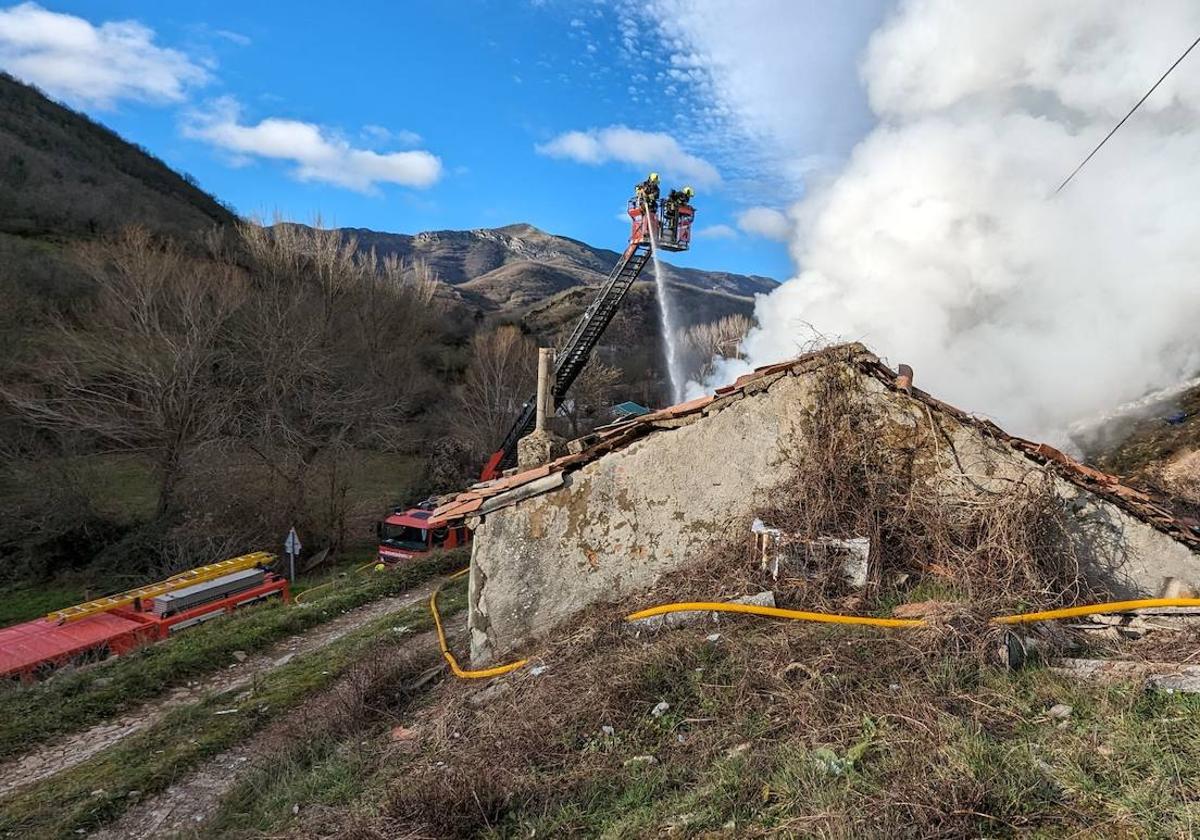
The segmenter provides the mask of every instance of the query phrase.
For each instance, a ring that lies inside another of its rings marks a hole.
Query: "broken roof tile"
[[[477,483],[434,512],[452,511],[458,517],[479,509],[488,499],[550,475],[582,466],[652,433],[666,432],[687,424],[671,422],[687,415],[708,415],[767,387],[755,386],[775,374],[809,372],[831,363],[848,363],[896,393],[896,373],[860,343],[851,343],[810,352],[785,362],[760,367],[709,395],[596,429],[593,434],[579,440],[571,453],[542,466],[489,482]],[[1193,524],[1171,514],[1143,491],[1121,484],[1118,477],[1107,474],[1079,462],[1050,445],[1014,437],[986,418],[976,417],[917,388],[902,392],[936,411],[1012,447],[1034,461],[1054,470],[1060,477],[1098,495],[1193,548],[1200,548],[1200,535]]]

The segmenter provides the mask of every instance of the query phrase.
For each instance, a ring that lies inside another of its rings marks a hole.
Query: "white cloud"
[[[686,152],[674,138],[666,133],[642,131],[619,125],[598,129],[565,132],[547,143],[536,145],[537,152],[547,156],[572,160],[589,165],[598,165],[614,161],[649,169],[661,169],[666,174],[702,185],[709,186],[720,182],[720,176],[715,167],[706,160]]]
[[[0,9],[0,69],[37,86],[49,94],[75,104],[107,108],[124,99],[151,102],[175,102],[183,100],[187,87],[207,82],[207,71],[177,50],[156,46],[154,31],[136,21],[109,21],[96,26],[82,17],[49,11],[32,2]]]
[[[239,105],[229,97],[214,102],[210,110],[191,114],[183,129],[187,136],[204,140],[223,150],[244,158],[262,158],[289,161],[297,165],[291,174],[301,181],[320,181],[362,192],[373,192],[381,182],[417,188],[429,187],[443,174],[440,158],[424,150],[383,153],[354,147],[341,137],[315,124],[283,118],[266,118],[254,125],[242,124]]]
[[[787,241],[792,234],[793,226],[786,215],[781,211],[765,207],[752,207],[740,213],[737,218],[737,224],[740,229],[747,233],[779,241]]]
[[[252,44],[252,40],[250,37],[232,30],[222,29],[216,29],[214,34],[239,46],[248,46]]]
[[[726,224],[716,224],[698,228],[694,235],[699,238],[718,239],[730,239],[738,237],[737,230]]]
[[[368,142],[378,145],[389,144],[395,146],[408,148],[419,145],[422,141],[422,137],[418,133],[404,129],[395,130],[373,124],[367,124],[362,127],[361,134]]]

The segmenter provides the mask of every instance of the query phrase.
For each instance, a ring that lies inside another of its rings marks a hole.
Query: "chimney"
[[[560,455],[564,449],[562,440],[547,429],[547,422],[554,410],[554,402],[552,393],[554,352],[553,348],[538,348],[538,376],[536,400],[535,430],[519,440],[517,450],[519,469],[525,470],[544,465]]]
[[[538,357],[538,374],[535,431],[540,432],[546,431],[546,423],[549,413],[553,410],[551,388],[552,367],[556,351],[552,348],[539,348]]]

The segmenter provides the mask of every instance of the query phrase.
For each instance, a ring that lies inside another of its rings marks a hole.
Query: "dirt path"
[[[174,708],[198,702],[205,697],[249,685],[254,678],[289,662],[293,657],[321,649],[371,621],[427,599],[434,588],[445,582],[440,576],[398,596],[369,603],[314,628],[302,635],[293,636],[240,662],[232,661],[228,667],[200,681],[181,686],[165,696],[153,699],[115,719],[47,743],[24,755],[0,764],[0,796],[27,785],[41,781],[83,762],[105,749],[155,724]]]
[[[204,823],[216,814],[225,796],[236,786],[244,769],[250,766],[251,760],[262,752],[260,741],[269,741],[273,733],[265,732],[216,756],[181,778],[167,789],[134,805],[113,823],[87,835],[94,840],[146,840],[150,838],[193,838],[203,835]],[[406,639],[402,645],[419,649],[436,649],[437,637],[433,631],[427,631]],[[465,627],[450,635],[452,640],[463,636]]]

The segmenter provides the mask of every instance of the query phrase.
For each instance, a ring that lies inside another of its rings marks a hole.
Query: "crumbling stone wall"
[[[486,514],[476,529],[471,571],[469,620],[473,661],[480,664],[517,648],[590,604],[625,600],[666,573],[684,566],[720,537],[745,535],[754,514],[789,475],[788,464],[805,444],[803,415],[814,399],[813,373],[774,375],[749,385],[731,403],[711,405],[704,414],[666,421],[679,427],[651,434],[568,474],[559,488]],[[1054,484],[1077,524],[1079,540],[1089,570],[1120,594],[1151,594],[1168,575],[1200,585],[1200,564],[1190,549],[1110,503],[1059,477]],[[933,417],[926,405],[895,392],[846,364],[846,375],[861,377],[865,398],[899,428],[934,421],[942,427],[945,446],[934,455],[936,469],[953,471],[957,479],[944,485],[965,493],[993,491],[1039,467],[1011,447],[949,417]]]

